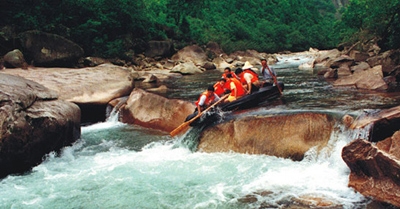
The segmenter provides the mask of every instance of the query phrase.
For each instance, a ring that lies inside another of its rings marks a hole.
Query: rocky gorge
[[[271,55],[250,50],[227,55],[214,43],[210,43],[207,47],[189,46],[164,59],[154,58],[163,54],[165,50],[154,48],[153,58],[140,55],[135,57],[136,65],[115,65],[119,62],[110,62],[102,59],[84,58],[86,67],[72,68],[48,67],[36,67],[26,63],[14,64],[10,60],[23,60],[20,55],[13,58],[4,57],[6,69],[1,69],[1,106],[2,122],[1,148],[0,152],[2,167],[8,168],[1,176],[13,173],[20,173],[41,162],[42,157],[51,151],[57,151],[79,139],[81,121],[93,122],[103,120],[108,106],[119,108],[121,121],[169,132],[179,125],[194,107],[191,102],[159,96],[167,89],[162,88],[163,81],[197,73],[205,73],[209,70],[220,70],[227,66],[241,66],[246,60],[257,66],[260,58],[268,58],[270,63],[278,61],[279,54]],[[230,151],[253,154],[263,154],[300,160],[311,147],[325,147],[334,124],[342,121],[325,114],[305,113],[288,115],[239,119],[216,125],[205,130],[200,137],[199,150],[207,152],[226,152]],[[351,169],[349,185],[361,193],[377,200],[399,206],[396,190],[398,183],[396,172],[398,158],[395,154],[398,127],[399,113],[397,107],[366,117],[361,117],[353,122],[351,118],[347,118],[349,127],[355,128],[373,124],[369,141],[363,140],[356,140],[343,149],[343,158]],[[317,67],[325,67],[320,73],[335,86],[350,86],[362,90],[395,91],[399,80],[399,51],[379,52],[375,45],[359,47],[360,51],[354,49],[321,51],[313,49],[301,53],[311,57],[311,61],[300,66],[304,70]],[[260,134],[246,135],[253,127],[263,125],[271,135],[267,140]],[[142,89],[135,87],[135,82],[146,83],[157,83],[158,87]],[[39,53],[48,53],[57,51],[46,46],[42,46]],[[221,133],[226,137],[219,141],[211,140]],[[385,139],[384,146],[368,145]],[[279,130],[285,130],[283,136]],[[45,63],[36,61],[32,63]]]

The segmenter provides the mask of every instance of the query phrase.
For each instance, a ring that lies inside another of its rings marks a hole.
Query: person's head
[[[267,60],[263,58],[262,60],[261,58],[261,65],[265,67],[267,64]]]
[[[250,64],[249,60],[248,62],[247,60],[242,68],[244,70],[253,68],[254,67]]]
[[[242,68],[238,68],[235,70],[235,74],[239,76],[240,76],[240,75],[243,71],[243,69]]]
[[[231,70],[229,67],[226,67],[224,70],[224,74],[230,74]]]
[[[226,83],[226,79],[225,78],[221,78],[220,80],[220,84],[224,85]]]
[[[227,79],[232,79],[233,78],[232,74],[228,74],[226,75]]]
[[[214,89],[213,85],[209,85],[211,86],[208,86],[207,90],[207,94],[210,95],[214,93]]]

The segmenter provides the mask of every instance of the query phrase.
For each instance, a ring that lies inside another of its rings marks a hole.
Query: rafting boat
[[[284,88],[284,83],[278,82],[279,88],[274,85],[262,87],[257,91],[250,94],[242,97],[232,102],[227,103],[219,105],[214,110],[210,111],[191,123],[190,126],[197,126],[205,124],[211,123],[217,120],[219,116],[218,111],[226,112],[231,111],[240,110],[253,108],[258,106],[262,103],[272,100],[280,96]],[[197,111],[196,113],[188,116],[186,120],[190,120],[192,118],[197,115]]]

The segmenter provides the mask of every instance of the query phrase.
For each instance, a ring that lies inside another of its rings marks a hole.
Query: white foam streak
[[[0,206],[9,206],[18,198],[31,207],[51,206],[55,199],[65,206],[94,208],[93,202],[81,203],[88,199],[108,197],[109,202],[99,202],[104,207],[112,208],[116,205],[127,206],[134,204],[143,208],[176,206],[182,208],[237,208],[237,199],[250,194],[261,191],[270,191],[274,193],[264,197],[258,197],[260,202],[265,201],[273,204],[280,200],[293,196],[309,195],[324,196],[331,200],[335,200],[350,208],[354,202],[362,201],[363,197],[347,187],[349,170],[341,158],[341,149],[348,141],[347,132],[344,130],[339,133],[332,134],[331,140],[325,148],[320,150],[316,147],[307,152],[306,158],[300,162],[264,155],[251,155],[235,153],[211,153],[193,152],[186,148],[177,146],[173,141],[163,141],[153,142],[143,147],[141,151],[133,151],[116,145],[117,141],[103,141],[99,144],[90,146],[107,147],[107,149],[95,152],[85,152],[85,141],[80,141],[72,146],[64,149],[59,157],[54,154],[50,154],[45,162],[35,168],[33,173],[24,177],[9,177],[0,183],[0,196],[4,197],[5,204]],[[96,124],[83,129],[94,131],[101,125]],[[18,193],[14,197],[6,196],[11,191]],[[119,124],[104,122],[111,127]],[[69,200],[64,199],[66,193],[70,194]],[[15,204],[16,208],[23,206]]]

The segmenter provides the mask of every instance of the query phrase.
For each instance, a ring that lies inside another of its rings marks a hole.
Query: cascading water
[[[350,141],[351,132],[340,125],[335,130],[327,147],[318,152],[314,149],[310,150],[303,161],[299,162],[265,155],[251,155],[235,153],[211,153],[193,152],[181,144],[178,138],[172,140],[161,133],[124,124],[117,122],[104,122],[82,128],[82,139],[70,147],[65,148],[59,157],[54,154],[48,155],[45,162],[34,168],[32,172],[19,176],[9,176],[0,182],[0,208],[257,208],[267,205],[274,208],[281,207],[297,198],[305,196],[322,197],[341,205],[345,208],[354,208],[366,204],[367,199],[347,187],[349,170],[341,158],[341,148]],[[151,134],[154,141],[147,144],[138,142],[130,144],[124,141],[128,139],[133,142],[137,137]],[[241,201],[248,195],[254,195],[257,200],[249,203]],[[265,190],[270,195],[259,195]]]
[[[328,146],[318,152],[316,148],[308,151],[304,159],[299,162],[267,155],[254,155],[235,153],[205,153],[193,150],[197,142],[190,141],[191,137],[184,139],[189,141],[183,142],[184,137],[171,139],[167,133],[117,122],[118,114],[112,116],[105,122],[82,127],[82,138],[72,146],[64,148],[59,155],[52,153],[47,156],[44,162],[23,175],[10,175],[0,181],[0,208],[26,209],[51,208],[83,208],[87,209],[110,208],[230,208],[281,208],[290,207],[297,199],[307,197],[324,198],[344,208],[365,208],[369,200],[347,186],[349,170],[341,157],[341,148],[357,137],[367,136],[368,130],[349,130],[338,124],[331,136]],[[390,102],[397,103],[396,99],[387,99],[378,94],[360,97],[358,92],[347,90],[335,90],[322,81],[318,81],[312,72],[300,72],[294,69],[278,69],[278,79],[286,84],[284,95],[280,102],[270,104],[258,110],[251,110],[259,114],[272,114],[287,111],[311,111],[322,110],[341,115],[356,111],[367,107],[389,105]],[[195,87],[188,88],[182,86],[177,91],[184,89],[192,89],[187,98],[197,97],[202,88]],[[190,81],[190,76],[182,79]],[[208,86],[202,82],[201,87]],[[173,98],[177,92],[172,92]]]

